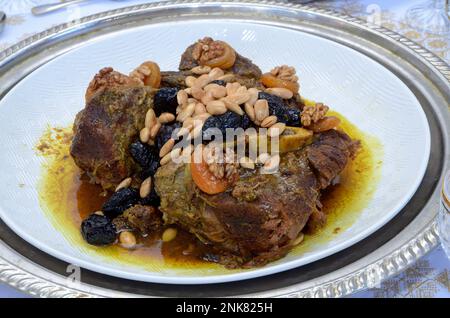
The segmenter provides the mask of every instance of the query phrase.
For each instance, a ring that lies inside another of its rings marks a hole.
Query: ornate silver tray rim
[[[422,213],[405,230],[384,246],[359,260],[335,271],[312,280],[287,287],[262,293],[241,295],[243,296],[268,297],[274,296],[291,297],[337,297],[344,296],[375,285],[385,279],[402,271],[437,245],[438,239],[434,218],[437,209],[439,190],[435,188],[429,202]],[[71,30],[89,29],[97,23],[114,20],[114,18],[135,15],[155,9],[174,8],[186,6],[207,6],[218,9],[228,5],[241,5],[258,11],[258,7],[263,7],[282,21],[284,13],[300,12],[340,20],[343,28],[347,25],[369,31],[383,37],[394,46],[401,46],[409,48],[413,54],[425,62],[433,73],[441,78],[441,88],[450,96],[450,66],[433,54],[412,41],[384,28],[332,11],[308,5],[291,4],[280,2],[247,0],[243,1],[226,0],[218,2],[205,1],[197,2],[187,0],[152,3],[118,9],[89,16],[82,19],[57,26],[23,40],[0,53],[0,67],[7,65],[33,49],[39,43],[51,43],[57,38],[63,36]],[[69,284],[65,277],[56,274],[32,262],[12,249],[0,240],[0,281],[35,296],[46,297],[114,297],[139,296],[86,284]],[[444,130],[444,147],[447,155],[449,142]],[[440,111],[447,123],[448,115]],[[450,166],[447,160],[441,170]],[[1,84],[7,84],[11,81],[5,80]],[[396,240],[396,245],[390,242]]]

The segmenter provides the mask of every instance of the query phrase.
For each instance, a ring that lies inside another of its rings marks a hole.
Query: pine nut
[[[192,103],[190,104],[178,114],[177,119],[177,121],[182,122],[184,122],[187,118],[191,117],[194,112],[196,103]]]
[[[273,138],[274,137],[276,137],[282,134],[284,131],[286,127],[286,124],[279,122],[271,126],[268,130],[268,135]]]
[[[198,103],[195,105],[194,114],[195,116],[198,115],[205,113],[206,113],[206,108],[203,103]]]
[[[173,228],[169,228],[165,230],[162,235],[162,241],[165,242],[169,242],[176,238],[177,234],[177,229]]]
[[[224,102],[222,101],[211,101],[207,103],[206,108],[209,114],[210,113],[212,115],[219,115],[224,114],[227,110],[227,109]]]
[[[264,164],[270,159],[270,155],[267,153],[263,153],[259,155],[256,161],[258,162],[256,163]]]
[[[293,92],[289,90],[290,89],[275,87],[277,88],[268,88],[264,91],[270,94],[275,95],[284,99],[289,99],[293,97]]]
[[[139,192],[140,193],[140,197],[143,198],[147,197],[150,194],[152,186],[152,181],[151,177],[149,177],[145,179],[141,184]]]
[[[261,123],[261,127],[266,128],[270,127],[276,123],[277,121],[277,117],[273,115],[265,118]]]
[[[191,69],[192,74],[193,73],[199,75],[206,74],[210,72],[211,71],[211,67],[207,66],[197,66]]]
[[[175,120],[175,116],[171,113],[165,112],[158,117],[160,123],[163,124],[169,123]]]
[[[150,130],[146,127],[144,127],[144,128],[140,130],[139,136],[142,143],[147,143],[150,138]]]
[[[196,77],[192,76],[187,76],[185,80],[186,86],[190,87],[189,88],[193,87],[196,80]]]
[[[183,90],[181,90],[177,92],[177,99],[178,105],[186,105],[188,101],[188,97],[187,93]]]
[[[160,157],[163,157],[172,150],[174,145],[175,145],[175,140],[171,138],[161,147],[159,154]]]
[[[189,95],[192,95],[192,89],[193,88],[189,87],[183,90]]]
[[[229,100],[228,97],[222,100],[224,103],[227,109],[236,113],[242,116],[244,113],[244,112],[238,104],[234,102]]]
[[[247,90],[250,96],[249,100],[246,102],[248,103],[252,106],[254,106],[255,103],[258,99],[259,91],[255,88],[251,88]]]
[[[255,169],[255,164],[250,158],[246,157],[242,157],[239,161],[241,167],[245,168],[246,169]]]
[[[244,107],[245,111],[249,117],[251,121],[255,121],[255,112],[254,108],[251,104],[247,102]]]
[[[241,85],[236,91],[235,94],[244,94],[248,92],[246,86]]]
[[[256,101],[254,106],[255,112],[255,118],[256,120],[261,122],[262,121],[267,117],[269,116],[269,108],[267,100],[263,99],[260,99]]]
[[[215,68],[213,68],[209,73],[209,77],[211,81],[217,80],[218,79],[222,76],[224,75],[224,71],[221,69],[217,67]]]
[[[135,247],[136,245],[136,238],[133,233],[128,231],[124,231],[119,234],[119,240],[121,245],[125,248],[130,249]]]
[[[277,154],[272,156],[265,162],[261,172],[263,173],[270,174],[275,173],[279,166],[280,162],[280,156]]]
[[[115,191],[116,192],[124,188],[126,188],[130,187],[130,186],[132,182],[132,178],[131,177],[127,177],[129,178],[126,178],[119,183],[116,188]]]
[[[193,86],[193,88],[195,87],[202,88],[208,84],[212,81],[209,76],[208,74],[203,74],[195,80],[195,82]]]
[[[161,123],[158,121],[156,121],[156,123],[150,130],[150,139],[154,139],[158,133],[160,128],[161,128]]]
[[[192,95],[195,99],[200,100],[205,96],[205,92],[201,87],[197,86],[193,86],[191,90],[192,91]]]
[[[98,211],[94,212],[94,214],[103,216],[104,215],[103,211]]]
[[[146,114],[145,121],[145,127],[149,128],[150,129],[156,122],[156,115],[153,109],[149,109]]]
[[[212,89],[218,87],[224,87],[222,86],[221,86],[215,83],[212,83],[207,85],[202,89],[206,90],[204,91],[207,92]]]

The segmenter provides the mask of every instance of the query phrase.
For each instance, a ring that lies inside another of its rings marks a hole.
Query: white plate
[[[30,74],[0,101],[0,161],[2,172],[0,187],[0,217],[20,236],[38,248],[58,258],[94,271],[125,278],[158,283],[195,284],[235,281],[271,274],[300,266],[330,255],[350,246],[371,234],[395,216],[414,194],[425,172],[430,151],[430,133],[425,115],[418,101],[406,85],[384,67],[360,53],[334,42],[297,31],[248,22],[203,20],[142,26],[100,37],[58,57]],[[302,95],[315,100],[323,101],[344,115],[362,130],[378,138],[385,147],[380,181],[371,201],[354,224],[331,241],[316,246],[302,255],[291,254],[264,267],[250,270],[224,271],[190,268],[181,271],[162,266],[152,270],[101,257],[89,251],[90,247],[71,244],[65,235],[55,228],[39,205],[37,186],[41,173],[42,158],[35,154],[34,147],[47,126],[66,126],[72,123],[77,112],[83,107],[84,91],[93,74],[102,67],[109,66],[126,73],[143,61],[149,59],[157,61],[163,70],[176,70],[181,54],[189,44],[206,35],[228,41],[241,54],[250,58],[265,71],[276,65],[285,64],[296,66],[300,77]]]

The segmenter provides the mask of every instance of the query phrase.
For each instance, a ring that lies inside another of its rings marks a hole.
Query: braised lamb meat
[[[230,191],[214,195],[208,195],[199,191],[193,182],[190,174],[189,165],[171,163],[158,170],[155,176],[156,189],[161,198],[161,208],[166,222],[178,224],[198,237],[204,243],[213,245],[218,251],[220,262],[232,267],[237,266],[257,266],[282,257],[292,248],[292,244],[307,223],[313,213],[318,220],[323,216],[318,209],[323,172],[330,178],[336,177],[342,170],[355,149],[353,142],[346,134],[332,130],[322,134],[309,146],[304,149],[282,155],[278,174],[261,174],[257,172],[250,173],[241,168],[239,180]],[[322,154],[320,166],[308,159],[309,153],[317,151]],[[328,148],[331,142],[341,145],[330,152]],[[334,163],[337,157],[343,165]]]
[[[70,152],[76,163],[89,177],[91,182],[101,184],[104,189],[112,189],[125,178],[131,175],[135,169],[136,165],[129,153],[129,146],[136,138],[144,123],[145,115],[148,109],[152,107],[154,90],[144,86],[126,87],[117,87],[107,87],[98,91],[88,101],[84,109],[77,114],[74,125],[74,136],[71,146]]]

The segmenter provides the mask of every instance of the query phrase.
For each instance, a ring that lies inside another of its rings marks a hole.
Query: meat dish
[[[287,65],[277,66],[265,74],[249,59],[239,54],[228,43],[206,37],[190,45],[182,55],[178,71],[161,71],[157,63],[147,60],[127,76],[108,67],[100,70],[91,81],[85,94],[86,106],[76,117],[70,153],[90,182],[100,185],[111,195],[100,211],[95,211],[81,223],[81,232],[87,243],[94,245],[119,244],[125,248],[139,248],[138,238],[162,230],[161,239],[166,242],[172,240],[180,229],[187,231],[208,248],[202,259],[222,264],[230,268],[262,266],[284,256],[303,241],[304,233],[312,233],[324,226],[328,217],[321,211],[321,194],[331,185],[337,182],[342,171],[357,155],[361,145],[344,132],[337,117],[327,115],[329,107],[321,103],[313,103],[303,99],[295,68]]]

